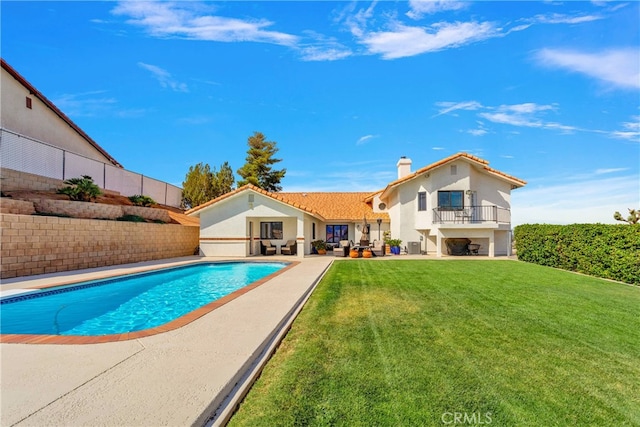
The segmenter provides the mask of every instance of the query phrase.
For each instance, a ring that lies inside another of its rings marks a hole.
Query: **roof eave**
[[[26,88],[30,91],[29,92],[41,101],[83,138],[111,162],[115,166],[122,168],[124,167],[115,159],[110,155],[96,142],[49,100],[3,59],[0,58],[1,65],[10,75]]]

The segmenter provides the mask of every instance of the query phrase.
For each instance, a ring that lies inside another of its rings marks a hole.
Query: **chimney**
[[[398,179],[402,178],[410,174],[411,172],[411,166],[412,162],[411,159],[406,158],[406,156],[402,156],[398,162],[397,165],[398,175]]]

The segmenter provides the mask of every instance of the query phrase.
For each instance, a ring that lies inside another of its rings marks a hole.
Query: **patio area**
[[[309,257],[300,260],[298,265],[236,299],[181,328],[158,335],[113,343],[78,345],[22,344],[1,344],[1,425],[11,426],[46,425],[119,425],[156,426],[221,424],[231,414],[236,403],[285,333],[312,289],[331,263],[334,257]],[[230,259],[189,257],[180,259],[144,263],[4,281],[1,289],[3,296],[31,287],[60,284],[106,277],[194,262]],[[291,257],[269,257],[274,260],[291,261]],[[217,418],[210,419],[217,410]]]

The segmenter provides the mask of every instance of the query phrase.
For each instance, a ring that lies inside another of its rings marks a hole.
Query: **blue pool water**
[[[215,263],[201,264],[95,281],[3,299],[0,303],[0,332],[4,334],[32,334],[97,336],[138,331],[160,326],[273,273],[286,266],[286,263]]]

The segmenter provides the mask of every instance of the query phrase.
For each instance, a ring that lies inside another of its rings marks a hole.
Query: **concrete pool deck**
[[[53,425],[154,426],[214,425],[224,423],[232,413],[235,406],[285,333],[312,289],[335,258],[328,256],[299,258],[270,256],[269,261],[300,261],[297,265],[254,289],[180,328],[157,335],[125,341],[96,344],[73,345],[51,344],[0,344],[0,425],[7,426]],[[189,257],[177,259],[6,280],[1,285],[2,296],[23,292],[27,288],[64,284],[200,261],[229,261],[229,258],[209,258]]]

